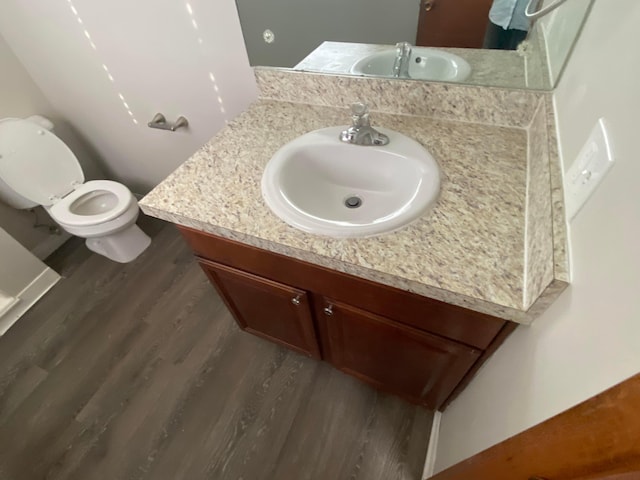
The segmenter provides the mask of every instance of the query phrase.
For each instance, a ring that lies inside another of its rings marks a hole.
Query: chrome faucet
[[[412,52],[412,45],[407,42],[401,42],[396,44],[396,50],[397,52],[393,67],[393,76],[397,78],[408,78],[409,76],[408,70],[411,56]]]
[[[380,146],[389,144],[389,137],[383,134],[371,127],[369,115],[369,110],[367,105],[360,102],[352,104],[351,108],[352,116],[352,126],[340,133],[340,140],[344,142],[356,145],[367,146],[375,145]]]

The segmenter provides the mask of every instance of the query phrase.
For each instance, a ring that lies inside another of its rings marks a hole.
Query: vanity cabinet
[[[275,253],[185,227],[178,227],[197,256],[201,266],[220,294],[242,329],[281,344],[309,356],[327,361],[337,368],[376,387],[432,409],[443,409],[462,390],[482,364],[516,326],[510,322]]]
[[[447,340],[343,303],[324,298],[317,308],[318,327],[322,334],[325,359],[341,370],[365,381],[383,390],[398,393],[412,401],[431,406],[442,405],[449,394],[481,354],[478,350]]]
[[[201,266],[222,297],[241,329],[281,344],[289,348],[319,359],[321,358],[315,332],[309,298],[305,291],[212,262],[200,260]]]

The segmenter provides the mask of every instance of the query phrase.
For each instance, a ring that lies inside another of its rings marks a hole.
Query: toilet
[[[12,207],[20,209],[32,208],[38,205],[43,206],[54,220],[68,233],[86,239],[86,244],[89,249],[116,262],[127,263],[138,257],[149,245],[151,240],[135,223],[139,213],[138,201],[127,187],[117,182],[105,180],[85,181],[83,172],[75,156],[65,144],[50,131],[54,126],[49,120],[36,116],[28,119],[18,119],[12,118],[0,119],[0,200]]]

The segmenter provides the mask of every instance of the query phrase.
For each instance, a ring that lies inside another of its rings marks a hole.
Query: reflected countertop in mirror
[[[377,67],[374,71],[352,70],[355,63],[368,55],[396,48],[396,44],[405,42],[420,47],[432,48],[460,57],[470,65],[470,74],[440,78],[430,78],[421,66],[412,65],[415,75],[403,76],[409,79],[519,89],[550,90],[556,85],[594,0],[563,0],[556,9],[549,10],[558,0],[539,0],[535,8],[550,12],[533,20],[525,18],[524,9],[528,0],[434,0],[383,0],[376,2],[353,0],[349,2],[301,0],[264,0],[260,2],[235,0],[251,66],[267,66],[330,74],[379,76]],[[387,78],[395,78],[393,71]]]
[[[525,88],[529,86],[525,73],[525,64],[527,60],[521,52],[514,51],[455,48],[437,48],[439,50],[457,55],[468,62],[472,71],[463,83],[474,85],[489,85],[510,88]],[[313,72],[337,74],[353,74],[352,69],[355,64],[362,59],[375,53],[393,50],[394,46],[356,43],[325,41],[298,64],[293,67],[294,70]],[[537,85],[533,88],[540,89],[542,85]]]

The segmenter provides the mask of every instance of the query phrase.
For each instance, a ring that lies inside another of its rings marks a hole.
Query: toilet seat
[[[27,199],[46,207],[52,205],[84,183],[84,174],[76,158],[69,148],[55,135],[39,125],[23,119],[0,119],[0,177],[14,191]]]
[[[47,208],[53,218],[61,224],[73,227],[93,226],[103,224],[122,215],[135,200],[128,188],[117,182],[102,180],[84,182],[84,175],[76,158],[69,148],[55,135],[39,125],[27,120],[9,118],[0,120],[0,176],[7,185],[20,195]]]
[[[116,218],[124,213],[129,207],[134,199],[132,194],[127,187],[119,183],[106,180],[97,180],[87,182],[79,186],[73,191],[55,203],[49,208],[49,212],[54,219],[62,224],[72,226],[86,226],[95,225],[107,222]],[[83,195],[89,197],[91,193],[111,195],[115,196],[115,205],[110,205],[98,213],[82,214],[75,211],[74,203],[82,199]]]

